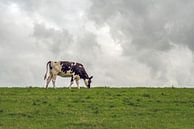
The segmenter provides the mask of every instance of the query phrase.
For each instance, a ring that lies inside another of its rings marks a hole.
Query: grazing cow
[[[71,86],[73,83],[75,79],[78,89],[80,89],[79,84],[79,80],[82,79],[83,79],[87,88],[90,88],[91,82],[91,78],[92,80],[93,76],[89,77],[84,68],[82,64],[73,62],[65,61],[49,61],[46,66],[46,72],[44,77],[44,81],[47,77],[46,87],[47,89],[51,79],[52,81],[54,89],[55,87],[55,83],[57,75],[63,77],[71,77],[71,81],[69,87],[71,90]],[[49,65],[49,75],[47,79],[48,67]]]

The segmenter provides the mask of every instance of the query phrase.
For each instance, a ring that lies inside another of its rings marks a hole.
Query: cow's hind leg
[[[52,78],[52,75],[50,74],[47,79],[46,85],[46,89],[47,89],[50,82]]]
[[[56,79],[56,75],[52,75],[54,76],[52,78],[53,88],[57,88],[55,86]]]

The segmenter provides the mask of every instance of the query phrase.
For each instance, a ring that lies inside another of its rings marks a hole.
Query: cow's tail
[[[46,72],[44,77],[44,81],[47,77],[48,69],[48,65],[51,65],[51,61],[49,61],[46,66]]]

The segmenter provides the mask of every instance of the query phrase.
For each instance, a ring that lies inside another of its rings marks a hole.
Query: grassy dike
[[[50,89],[46,90],[42,88],[0,88],[0,129],[194,129],[194,89],[161,88],[108,88],[76,89],[58,88],[60,89]]]

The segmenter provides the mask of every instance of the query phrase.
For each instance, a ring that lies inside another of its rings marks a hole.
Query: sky
[[[0,86],[17,87],[35,86],[42,87],[46,84],[43,78],[46,71],[46,63],[50,60],[58,61],[62,60],[79,62],[83,64],[88,74],[94,76],[92,84],[96,86],[126,87],[141,86],[164,87],[168,86],[183,87],[194,87],[194,0],[98,0],[0,0],[0,61],[1,65],[0,72]],[[64,78],[58,77],[56,85],[61,87],[69,85],[70,78]],[[82,80],[81,85],[84,85]]]

